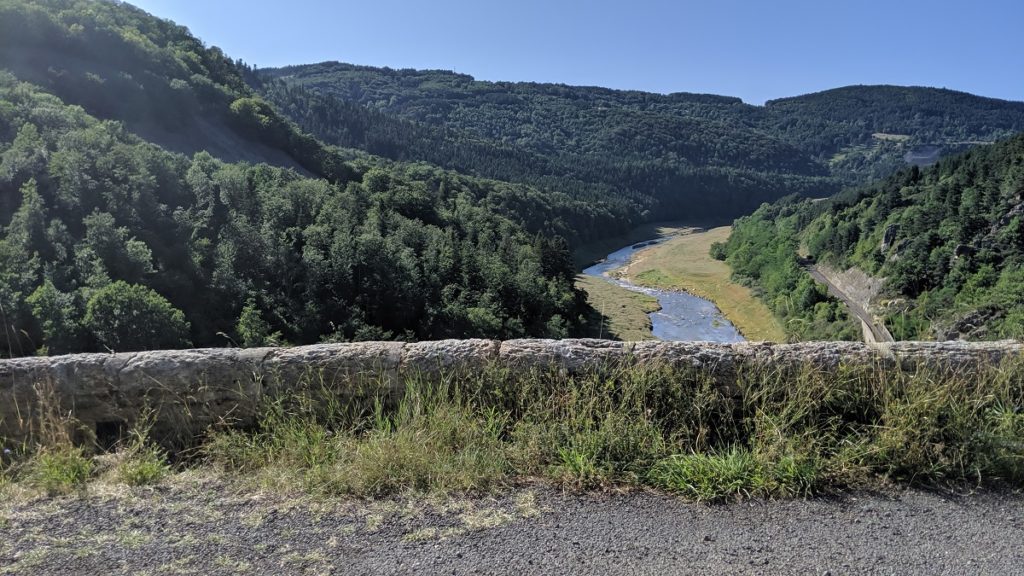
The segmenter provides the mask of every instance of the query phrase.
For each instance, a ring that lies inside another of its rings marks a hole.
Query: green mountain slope
[[[423,164],[399,164],[329,148],[299,130],[253,93],[242,78],[247,71],[177,27],[121,3],[74,0],[0,1],[0,70],[0,123],[0,307],[3,355],[74,351],[280,342],[307,343],[333,339],[564,336],[575,330],[586,307],[574,287],[571,257],[562,239],[528,231],[514,213],[529,214],[537,230],[567,229],[578,203],[525,186],[465,176]]]
[[[1005,139],[1024,129],[1024,103],[987,98],[950,90],[918,87],[882,86],[850,86],[797,97],[770,101],[765,104],[767,130],[829,165],[831,171],[851,182],[864,182],[882,177],[908,164],[927,165],[943,156],[961,152],[973,145]]]
[[[735,216],[786,194],[822,196],[891,166],[912,146],[965,146],[1021,128],[1019,105],[934,90],[925,101],[939,112],[918,117],[913,98],[901,99],[872,87],[846,89],[753,107],[733,98],[687,94],[661,95],[543,84],[478,82],[454,73],[380,70],[333,63],[258,72],[195,39],[186,29],[122,3],[97,0],[0,0],[0,308],[3,354],[271,342],[308,343],[331,339],[556,336],[579,333],[588,307],[574,288],[570,248],[584,241],[621,234],[639,222],[678,217],[712,220]],[[828,303],[802,325],[845,333],[841,311]]]
[[[747,105],[735,98],[694,94],[660,94],[547,84],[476,81],[470,76],[444,71],[395,70],[328,62],[259,71],[260,91],[305,129],[331,142],[374,151],[390,157],[419,157],[444,166],[504,179],[549,186],[580,197],[625,200],[639,218],[734,216],[754,209],[761,202],[793,193],[827,196],[844,185],[865,183],[912,163],[925,164],[980,142],[991,142],[1024,129],[1024,103],[995,100],[947,90],[885,86],[856,86],[768,102],[764,107]],[[388,119],[390,130],[375,130],[363,116]]]
[[[779,310],[802,273],[795,267],[797,247],[802,244],[813,257],[842,266],[855,265],[887,281],[881,313],[897,339],[961,339],[1024,338],[1024,134],[944,160],[929,169],[910,168],[873,185],[849,190],[821,203],[795,199],[765,207],[736,222],[735,232],[724,251],[738,272],[753,278],[765,291],[769,301],[779,301]],[[790,298],[793,308],[806,311],[816,303]],[[808,337],[821,336],[821,330],[807,332]]]
[[[584,199],[609,203],[631,221],[686,217],[694,219],[723,219],[748,211],[765,201],[790,193],[827,194],[838,189],[838,182],[828,176],[827,170],[787,142],[769,136],[748,120],[760,112],[734,98],[703,95],[662,95],[542,84],[478,82],[467,76],[446,72],[379,69],[327,63],[260,71],[261,93],[307,130],[331,142],[393,156],[411,153],[439,165],[506,180],[529,183]],[[359,112],[392,119],[393,131],[367,129],[372,123],[358,118]]]

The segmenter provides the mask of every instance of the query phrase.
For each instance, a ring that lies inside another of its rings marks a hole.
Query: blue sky
[[[851,84],[894,84],[945,87],[998,98],[1024,100],[1024,0],[686,0],[576,1],[554,0],[291,0],[287,2],[259,0],[129,0],[149,12],[186,26],[208,44],[220,46],[231,56],[264,67],[332,60],[396,68],[440,68],[466,73],[485,80],[521,80],[667,92],[702,92],[738,96],[751,103]]]

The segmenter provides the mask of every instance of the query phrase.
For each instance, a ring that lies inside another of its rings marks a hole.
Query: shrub
[[[655,485],[681,494],[698,502],[718,501],[731,496],[749,496],[762,493],[766,485],[762,470],[751,453],[744,449],[733,448],[727,452],[716,454],[698,454],[676,455],[661,461],[654,466],[648,477]]]

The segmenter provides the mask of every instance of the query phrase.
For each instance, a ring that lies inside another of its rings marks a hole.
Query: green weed
[[[117,475],[120,481],[130,486],[140,486],[156,484],[165,478],[171,471],[166,455],[162,449],[152,445],[142,445],[131,449],[117,466]]]
[[[719,501],[730,496],[750,496],[763,492],[765,481],[762,471],[757,461],[749,451],[741,449],[734,449],[720,454],[698,454],[676,455],[659,462],[653,467],[647,478],[657,486],[672,491],[699,502]]]
[[[116,469],[116,477],[122,482],[130,486],[139,486],[150,485],[158,483],[171,473],[171,468],[168,462],[168,454],[161,448],[150,441],[149,436],[154,416],[152,412],[146,412],[140,419],[135,428],[130,432],[129,439],[121,448]]]
[[[33,456],[26,466],[26,478],[28,485],[41,490],[51,496],[71,493],[84,487],[93,470],[93,461],[85,455],[83,449],[76,447],[45,448]]]

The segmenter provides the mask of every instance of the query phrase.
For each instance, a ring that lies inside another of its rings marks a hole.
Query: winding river
[[[583,270],[583,273],[620,286],[629,290],[646,294],[656,297],[661,307],[659,311],[650,314],[653,335],[660,340],[678,341],[740,342],[746,340],[711,301],[680,291],[662,290],[639,286],[612,275],[617,269],[627,266],[635,253],[649,246],[663,242],[668,238],[661,238],[631,245],[611,253],[602,261]]]

